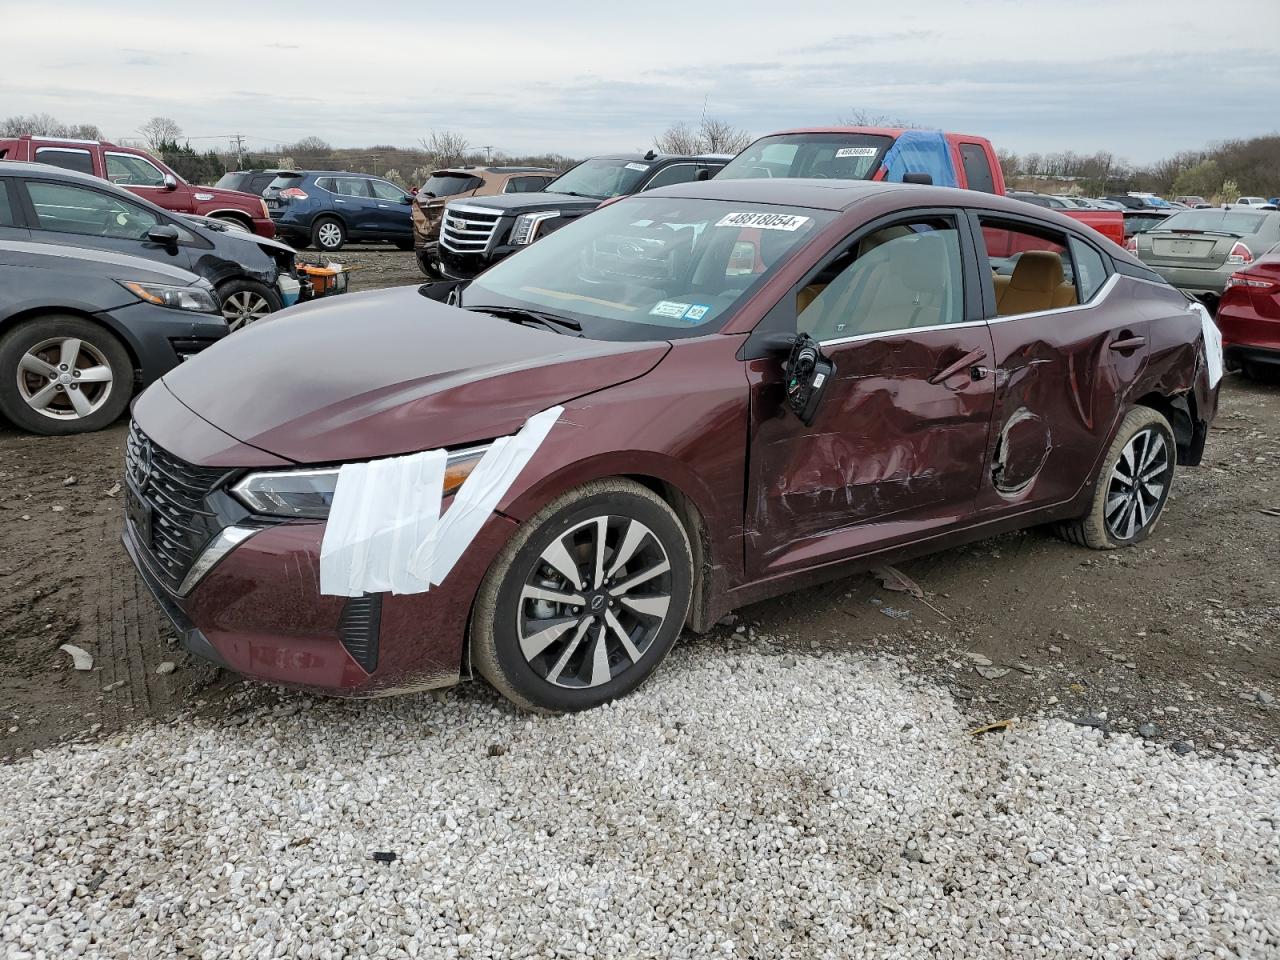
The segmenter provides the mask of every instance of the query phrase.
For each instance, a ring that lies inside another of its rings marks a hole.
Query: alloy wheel
[[[221,314],[227,321],[230,330],[234,332],[272,312],[270,303],[261,295],[248,290],[242,290],[232,294],[223,301]]]
[[[342,238],[342,232],[340,227],[335,223],[330,221],[321,224],[317,231],[317,240],[322,247],[330,249],[335,248],[340,245]]]
[[[20,396],[29,407],[44,416],[59,420],[75,420],[89,416],[102,407],[110,396],[114,380],[111,368],[104,354],[90,342],[73,337],[59,337],[41,341],[29,349],[18,362],[17,383]]]
[[[521,590],[517,616],[517,633],[521,652],[535,673],[554,686],[584,688],[600,686],[627,671],[641,660],[664,625],[672,598],[671,565],[667,552],[653,531],[633,517],[600,516],[579,523],[554,539],[543,551]]]
[[[1155,428],[1150,427],[1136,433],[1125,446],[1112,471],[1109,481],[1104,515],[1108,531],[1119,541],[1131,540],[1154,520],[1159,513],[1168,488],[1168,483],[1173,464],[1170,455],[1170,448],[1163,433]]]

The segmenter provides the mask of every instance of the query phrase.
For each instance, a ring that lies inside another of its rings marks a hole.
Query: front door
[[[411,202],[408,194],[388,181],[369,179],[369,185],[376,206],[375,215],[379,233],[388,240],[412,240],[412,232]]]
[[[1034,220],[994,214],[974,214],[974,226],[990,267],[985,295],[994,347],[995,399],[989,473],[979,495],[979,513],[994,516],[1054,505],[1073,499],[1092,478],[1104,446],[1131,399],[1132,388],[1146,363],[1149,318],[1140,303],[1126,302],[1108,262],[1092,243]]]
[[[749,362],[752,404],[746,549],[749,576],[764,577],[861,554],[966,521],[971,515],[986,456],[992,408],[991,341],[973,274],[976,262],[968,233],[953,211],[918,211],[869,225],[816,267],[792,294],[796,327],[815,338],[836,367],[812,427],[807,427],[784,407],[780,366],[775,358]]]

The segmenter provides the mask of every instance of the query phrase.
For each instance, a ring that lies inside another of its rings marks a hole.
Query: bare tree
[[[673,154],[694,154],[698,152],[700,147],[699,134],[682,121],[674,124],[655,139],[654,146],[658,152]]]
[[[837,119],[837,124],[849,126],[911,128],[917,125],[903,119],[884,113],[869,111],[863,108],[853,107],[846,116]]]
[[[94,124],[65,124],[49,114],[34,114],[29,116],[13,116],[0,121],[0,136],[8,137],[25,135],[42,136],[67,137],[86,139],[102,139],[101,130]]]
[[[752,141],[752,136],[748,131],[734,127],[728,122],[708,117],[703,117],[698,128],[694,129],[683,121],[675,123],[654,140],[655,150],[662,153],[692,155],[706,153],[737,153]]]
[[[182,135],[182,128],[171,118],[157,116],[150,119],[139,128],[139,132],[153,150],[159,150],[163,144],[176,142]]]
[[[317,136],[308,136],[301,139],[289,147],[290,151],[295,154],[316,155],[329,154],[333,150],[328,142]]]
[[[466,160],[470,146],[469,142],[462,134],[452,131],[438,131],[432,130],[428,137],[419,141],[433,166],[446,167],[460,164]]]

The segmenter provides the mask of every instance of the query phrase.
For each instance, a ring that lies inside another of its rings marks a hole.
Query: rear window
[[[94,174],[92,158],[87,150],[63,148],[37,147],[35,158],[36,162],[53,165],[58,167],[91,175]]]
[[[299,173],[278,174],[270,183],[267,189],[281,190],[290,187],[294,187],[298,186],[303,178],[303,174]]]
[[[1267,214],[1229,211],[1197,210],[1178,213],[1167,218],[1161,225],[1161,229],[1206,232],[1224,232],[1242,235],[1258,233],[1266,222]]]
[[[247,172],[227,172],[213,185],[217,188],[242,191],[247,189],[252,179],[252,174]]]
[[[717,175],[717,179],[818,177],[823,178],[864,180],[873,175],[884,152],[893,142],[889,136],[854,133],[802,133],[765,137],[751,144]]]
[[[959,146],[966,179],[969,189],[990,193],[996,193],[994,179],[986,151],[980,144],[963,143]]]
[[[472,175],[451,173],[437,173],[428,178],[418,192],[433,197],[444,197],[453,196],[474,190],[481,186],[484,181],[480,178]]]

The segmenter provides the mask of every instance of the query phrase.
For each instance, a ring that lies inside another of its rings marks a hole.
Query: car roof
[[[12,252],[52,261],[63,260],[73,260],[102,265],[104,275],[119,279],[177,281],[185,285],[193,284],[200,280],[197,276],[183,269],[153,260],[101,249],[25,240],[0,240],[0,252]],[[129,272],[121,275],[122,270]]]
[[[732,154],[705,153],[699,154],[683,154],[648,152],[644,153],[632,152],[628,153],[607,154],[589,157],[588,160],[614,160],[655,164],[660,162],[681,161],[688,161],[729,160],[733,158]]]
[[[434,171],[429,176],[450,175],[474,175],[478,173],[511,174],[516,173],[556,173],[553,168],[529,166],[456,166],[441,168]]]
[[[888,183],[859,180],[789,178],[760,178],[726,179],[713,178],[705,181],[670,186],[644,192],[643,196],[699,197],[708,199],[796,206],[835,211],[842,211],[865,199],[895,193],[910,194],[912,206],[959,206],[984,207],[1013,212],[1027,212],[1029,204],[997,195],[955,188],[916,184]],[[1045,208],[1035,207],[1038,215],[1046,215]]]

